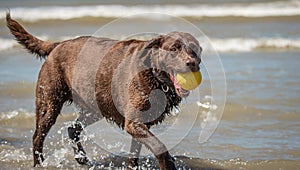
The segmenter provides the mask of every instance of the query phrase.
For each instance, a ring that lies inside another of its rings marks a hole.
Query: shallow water
[[[186,136],[181,142],[171,149],[171,154],[175,155],[177,166],[182,169],[299,169],[300,164],[300,32],[299,1],[282,2],[266,1],[268,7],[265,11],[261,11],[261,6],[267,5],[254,1],[231,1],[214,1],[190,2],[200,9],[204,5],[221,7],[222,16],[205,16],[200,12],[195,12],[192,17],[184,15],[189,6],[178,2],[168,3],[161,3],[169,7],[175,4],[177,8],[183,11],[173,14],[183,17],[197,26],[210,38],[213,45],[220,53],[220,57],[225,71],[227,87],[227,98],[224,113],[216,131],[204,144],[198,142],[203,120],[201,115],[206,113],[201,111],[187,136],[184,131],[191,123],[187,121],[194,115],[185,112],[179,113],[185,116],[180,121],[177,114],[168,117],[166,122],[152,129],[156,133],[162,132],[168,129],[172,123],[177,122],[176,130],[165,142],[167,146],[171,146],[181,136]],[[9,34],[4,23],[4,7],[0,5],[0,43],[0,169],[28,169],[32,168],[31,140],[35,125],[34,104],[34,90],[38,73],[43,61],[37,60],[18,45]],[[85,15],[85,9],[96,8],[94,1],[81,2],[75,1],[70,4],[65,1],[57,2],[38,3],[34,0],[23,2],[16,0],[0,4],[10,7],[12,15],[21,21],[30,32],[44,39],[55,41],[59,41],[80,35],[90,35],[123,12],[109,13],[104,17],[99,11],[93,16]],[[66,106],[46,140],[45,151],[46,160],[43,165],[48,169],[99,169],[125,165],[127,159],[119,156],[126,156],[127,150],[117,136],[107,135],[110,128],[103,128],[101,134],[95,136],[87,132],[83,135],[84,145],[89,156],[95,163],[90,167],[78,165],[73,158],[73,152],[67,136],[67,125],[77,117],[76,110],[71,106]],[[200,89],[200,100],[206,101],[211,96],[210,82],[205,67],[205,62],[210,60],[209,55],[203,56],[204,64],[202,68],[204,79]],[[57,18],[44,18],[54,5],[56,10],[66,9],[73,5],[77,7],[67,11],[70,18]],[[144,148],[144,156],[141,162],[143,168],[157,168],[157,164],[150,153]],[[244,17],[242,11],[235,12],[236,16],[229,15],[233,8],[232,4],[240,7],[249,5],[253,12]],[[137,27],[146,27],[148,22],[154,19],[134,18]],[[270,13],[279,3],[289,10],[289,16],[281,11]],[[36,15],[34,19],[20,14],[27,10],[41,12],[40,16]],[[109,3],[115,8],[124,9],[137,3],[124,4],[116,7],[117,1]],[[135,6],[133,11],[147,8],[148,5]],[[115,127],[103,121],[98,127]],[[94,137],[101,137],[101,142],[106,146],[99,146]],[[115,150],[114,154],[107,152],[106,147]],[[253,16],[256,11],[265,16]],[[158,19],[158,23],[167,21]],[[124,38],[118,34],[115,38]],[[106,4],[102,3],[95,3],[101,6]],[[221,78],[216,74],[215,79]],[[212,72],[219,70],[213,68]],[[204,107],[200,110],[205,111]]]

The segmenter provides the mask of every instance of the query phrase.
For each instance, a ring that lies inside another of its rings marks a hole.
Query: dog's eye
[[[170,51],[175,52],[178,50],[174,47],[172,47],[171,46]]]
[[[175,44],[175,47],[179,50],[181,50],[182,47],[181,44]]]
[[[181,44],[177,44],[173,45],[170,49],[170,51],[177,52],[175,51],[180,51],[181,49]]]
[[[197,54],[193,49],[192,51],[192,56],[193,58],[197,58]]]

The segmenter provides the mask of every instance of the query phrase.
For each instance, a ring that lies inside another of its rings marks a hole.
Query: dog
[[[80,134],[85,127],[103,118],[117,125],[132,136],[128,169],[132,169],[138,167],[138,158],[142,145],[146,146],[155,156],[158,160],[160,169],[165,170],[176,169],[174,160],[170,155],[165,145],[150,131],[150,127],[162,122],[171,111],[178,106],[182,99],[188,95],[189,91],[182,89],[176,81],[176,74],[199,71],[200,67],[202,49],[197,40],[191,34],[182,32],[172,32],[165,35],[159,35],[150,40],[129,40],[119,41],[107,38],[85,36],[60,42],[49,42],[40,40],[29,33],[16,21],[12,19],[8,11],[6,17],[7,25],[11,33],[21,45],[41,59],[45,59],[39,74],[36,87],[36,127],[33,137],[33,150],[34,166],[40,165],[44,159],[43,154],[43,143],[50,129],[54,124],[64,104],[73,102],[80,110],[79,116],[68,129],[68,134],[74,145],[75,160],[80,164],[88,164],[90,161],[87,156],[80,141]]]

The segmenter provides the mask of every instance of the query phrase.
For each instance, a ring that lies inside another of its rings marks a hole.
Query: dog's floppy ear
[[[162,42],[163,38],[163,37],[161,34],[160,36],[156,37],[149,41],[150,42],[146,45],[145,49],[158,48],[159,48]]]
[[[145,60],[143,62],[145,66],[150,68],[151,66],[151,55],[155,55],[152,53],[157,53],[154,51],[157,51],[161,45],[163,40],[163,36],[161,35],[159,36],[154,38],[148,42],[148,43],[143,50],[142,54],[141,55],[141,59]]]

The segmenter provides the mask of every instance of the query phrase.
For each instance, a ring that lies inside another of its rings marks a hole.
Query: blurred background
[[[300,165],[300,42],[300,1],[294,0],[279,1],[265,0],[261,1],[251,0],[222,0],[152,1],[140,0],[128,1],[114,0],[110,1],[76,0],[72,1],[64,0],[56,1],[24,0],[0,0],[0,169],[28,168],[32,166],[31,145],[31,138],[34,128],[34,91],[38,73],[43,62],[36,59],[19,45],[15,41],[6,27],[5,14],[9,9],[13,18],[21,22],[27,31],[44,40],[60,41],[83,35],[91,35],[102,26],[120,17],[147,12],[158,12],[177,17],[182,17],[196,26],[206,34],[214,47],[219,53],[225,71],[227,84],[227,99],[224,113],[221,122],[213,136],[205,143],[200,145],[197,141],[199,134],[196,126],[185,141],[170,152],[178,156],[187,156],[176,159],[185,163],[179,166],[183,169],[199,169],[204,168],[227,169],[299,169]],[[64,121],[72,121],[76,116],[72,107],[67,107],[63,112],[46,142],[46,149],[47,155],[46,165],[51,168],[82,168],[73,161],[71,148],[66,146],[66,130]],[[99,160],[99,155],[107,154],[87,139],[86,143],[91,157]],[[156,20],[160,22],[173,22],[157,18],[135,18],[137,27],[141,28],[146,27],[149,20]],[[112,38],[121,39],[123,35],[119,35]],[[122,27],[126,28],[126,22]]]

